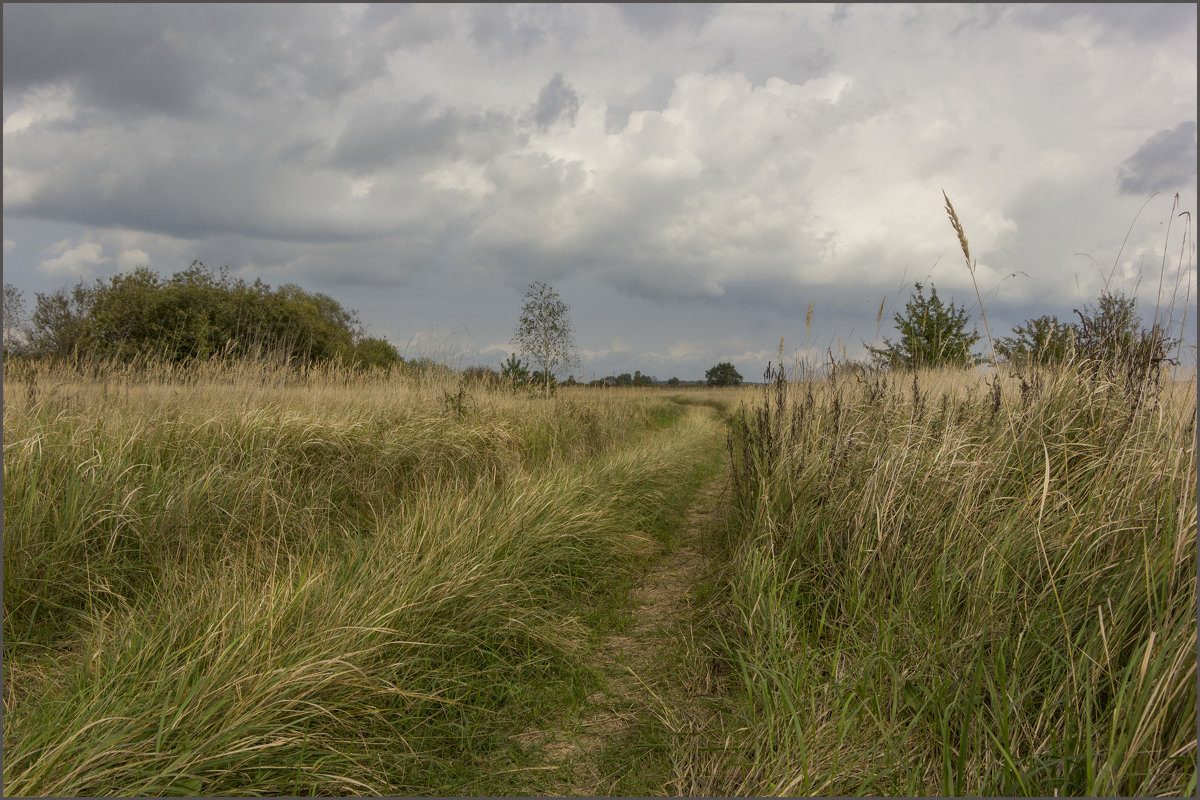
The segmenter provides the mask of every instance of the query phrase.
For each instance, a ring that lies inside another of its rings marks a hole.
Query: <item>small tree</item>
[[[545,393],[545,397],[549,397],[552,379],[559,370],[574,363],[573,351],[574,347],[573,328],[568,315],[569,308],[559,297],[554,289],[540,282],[532,282],[525,295],[520,320],[514,332],[513,340],[522,352],[539,366]]]
[[[1148,329],[1141,329],[1142,321],[1135,309],[1136,300],[1118,292],[1114,293],[1106,290],[1099,297],[1097,306],[1085,306],[1084,311],[1074,310],[1080,319],[1076,336],[1078,353],[1094,374],[1102,372],[1111,376],[1122,376],[1129,388],[1140,390],[1150,384],[1157,385],[1162,363],[1175,363],[1168,356],[1169,352],[1178,345],[1180,340],[1169,337],[1161,324],[1156,322]]]
[[[1083,311],[1075,310],[1080,319],[1078,337],[1085,355],[1097,359],[1113,358],[1131,354],[1145,340],[1161,340],[1167,350],[1175,343],[1166,337],[1160,325],[1144,332],[1141,327],[1142,320],[1136,309],[1136,300],[1121,293],[1105,290],[1100,295],[1096,306],[1086,305]]]
[[[912,369],[945,365],[970,366],[978,357],[969,350],[981,338],[977,330],[967,331],[968,318],[964,308],[944,305],[931,283],[931,297],[924,297],[922,284],[917,282],[914,293],[906,304],[904,315],[896,313],[894,317],[899,340],[895,343],[885,337],[883,348],[867,347],[877,365]]]
[[[501,363],[501,370],[500,375],[502,380],[507,382],[513,389],[524,386],[528,381],[530,376],[528,365],[520,359],[513,352],[507,360]]]
[[[739,386],[743,382],[743,378],[730,362],[721,362],[706,371],[705,378],[708,386]]]
[[[1062,323],[1054,315],[1044,315],[1013,328],[1014,337],[1002,337],[995,342],[996,353],[1013,364],[1028,364],[1051,365],[1065,362],[1070,356],[1077,334],[1077,328],[1073,325]]]

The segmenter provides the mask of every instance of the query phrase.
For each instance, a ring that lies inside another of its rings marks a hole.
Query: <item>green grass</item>
[[[5,785],[8,795],[209,794],[455,794],[465,787],[522,789],[521,774],[487,785],[497,753],[511,760],[510,733],[525,721],[582,700],[595,681],[587,656],[598,624],[637,571],[647,539],[665,539],[703,464],[712,464],[714,429],[699,416],[648,392],[564,396],[554,401],[476,389],[447,404],[448,388],[389,379],[371,386],[325,374],[301,384],[266,381],[248,369],[184,392],[167,378],[126,379],[119,390],[69,374],[46,372],[31,388],[14,379],[5,409]]]

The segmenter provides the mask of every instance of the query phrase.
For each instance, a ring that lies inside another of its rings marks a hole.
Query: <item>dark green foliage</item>
[[[507,361],[501,363],[501,370],[500,375],[502,380],[510,383],[513,388],[521,387],[527,384],[530,379],[530,374],[527,363],[518,358],[515,353],[510,355]]]
[[[67,356],[75,352],[127,361],[138,356],[152,356],[175,362],[206,359],[216,355],[242,356],[268,353],[290,362],[309,364],[337,360],[395,364],[399,354],[381,347],[382,341],[360,340],[362,330],[356,315],[325,294],[308,292],[291,283],[273,290],[259,279],[252,284],[231,277],[225,267],[217,274],[197,260],[190,267],[165,280],[148,267],[48,294],[38,293],[31,334],[31,349],[38,355]]]
[[[78,284],[68,293],[64,288],[49,294],[37,293],[35,309],[32,316],[31,349],[35,354],[54,355],[67,355],[83,346],[91,292],[82,284]]]
[[[531,375],[529,380],[530,384],[536,387],[543,387],[546,391],[547,395],[552,392],[557,388],[558,382],[556,378],[552,373],[548,375],[540,370],[534,370]]]
[[[1055,316],[1043,316],[1013,328],[1014,337],[1003,337],[996,342],[997,353],[1015,367],[1059,365],[1074,360],[1083,368],[1081,374],[1122,384],[1132,395],[1141,396],[1145,390],[1153,390],[1159,379],[1163,362],[1174,363],[1167,355],[1181,341],[1167,336],[1164,326],[1156,321],[1147,329],[1142,328],[1142,321],[1136,310],[1136,299],[1105,289],[1094,306],[1086,305],[1083,311],[1075,310],[1080,322],[1073,324],[1060,323]]]
[[[354,360],[357,366],[364,368],[385,368],[402,363],[402,359],[394,346],[385,339],[374,337],[367,337],[360,340],[354,348]]]
[[[1084,311],[1074,310],[1080,319],[1076,334],[1078,353],[1087,373],[1118,382],[1135,397],[1135,405],[1148,390],[1152,395],[1160,382],[1162,363],[1175,363],[1167,355],[1181,340],[1169,338],[1163,325],[1156,320],[1149,329],[1143,329],[1141,319],[1136,311],[1134,298],[1106,290],[1099,296],[1097,306],[1085,306]]]
[[[1141,320],[1135,309],[1136,299],[1130,298],[1119,292],[1112,292],[1105,290],[1098,299],[1097,306],[1085,305],[1084,311],[1074,310],[1080,319],[1079,329],[1081,342],[1084,350],[1096,356],[1111,355],[1130,348],[1139,336]]]
[[[929,298],[924,297],[922,284],[917,282],[914,293],[906,304],[904,315],[897,313],[894,317],[899,340],[895,343],[885,337],[883,348],[867,347],[877,365],[895,368],[921,368],[943,366],[971,366],[979,357],[970,352],[971,348],[981,337],[975,328],[967,332],[968,318],[965,308],[943,303],[931,283]]]
[[[995,344],[997,355],[1013,364],[1038,364],[1046,366],[1063,363],[1070,357],[1077,333],[1075,326],[1060,322],[1056,316],[1044,315],[1013,328],[1014,337],[1000,337]]]
[[[742,377],[730,362],[722,362],[715,365],[705,372],[706,385],[710,386],[739,386],[743,381]]]
[[[634,387],[648,387],[653,385],[655,380],[652,376],[644,375],[638,369],[632,374],[626,372],[615,376],[608,376],[602,380],[592,381],[590,385],[599,386]]]
[[[452,370],[445,364],[437,361],[429,357],[423,356],[418,358],[410,359],[404,362],[405,371],[412,375],[425,378],[439,376],[448,377],[452,375]]]
[[[464,380],[486,386],[494,386],[499,384],[502,379],[500,373],[492,367],[477,365],[473,365],[463,370],[461,374]]]
[[[1165,360],[1165,355],[1180,342],[1168,337],[1162,325],[1156,321],[1149,329],[1143,329],[1141,317],[1136,311],[1136,299],[1105,290],[1100,296],[1096,306],[1085,306],[1084,311],[1074,310],[1080,319],[1076,335],[1084,357],[1096,360],[1119,358],[1130,358],[1137,361]]]

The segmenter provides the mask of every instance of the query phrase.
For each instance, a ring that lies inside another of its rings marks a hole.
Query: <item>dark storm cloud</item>
[[[569,124],[574,124],[580,105],[579,97],[571,86],[565,82],[561,73],[556,73],[547,85],[540,92],[533,114],[535,121],[543,130],[564,117]]]
[[[133,128],[97,127],[91,149],[73,147],[74,135],[38,129],[6,135],[6,190],[13,174],[28,170],[39,177],[22,191],[8,193],[5,200],[5,215],[145,232],[195,240],[208,236],[233,235],[309,243],[377,238],[387,233],[427,229],[449,210],[435,198],[421,198],[411,179],[390,178],[368,198],[352,197],[347,177],[323,165],[325,144],[300,136],[278,144],[233,137],[212,142],[209,129],[194,130],[184,122],[160,123]],[[307,152],[308,164],[298,165]],[[386,196],[385,209],[378,194]]]
[[[547,33],[543,20],[537,15],[548,10],[529,6],[514,6],[503,4],[487,4],[472,7],[471,37],[476,44],[483,48],[496,49],[511,55],[527,53],[546,41]]]
[[[159,8],[143,5],[133,12],[128,7],[82,4],[65,7],[52,4],[5,4],[3,14],[5,32],[3,53],[4,93],[20,93],[49,84],[66,83],[74,87],[78,101],[119,111],[148,110],[179,113],[191,108],[203,90],[208,70],[195,61],[185,44],[171,41],[169,24]]]
[[[398,3],[373,3],[365,10],[359,24],[362,31],[380,31],[381,40],[392,46],[417,47],[451,37],[454,31],[454,25],[451,19],[439,9]]]
[[[1102,27],[1101,41],[1122,39],[1138,41],[1152,41],[1176,34],[1180,30],[1195,29],[1197,18],[1196,5],[1192,3],[1055,3],[1051,4],[1034,4],[1011,7],[1016,21],[1047,32],[1062,31],[1065,22],[1080,18],[1092,20]]]
[[[412,102],[398,102],[361,109],[352,116],[333,148],[332,160],[335,165],[357,172],[368,172],[390,165],[400,158],[426,158],[453,154],[457,147],[457,135],[463,121],[453,109],[440,108],[431,96]]]
[[[381,73],[385,66],[381,54],[364,44],[360,35],[334,30],[328,21],[333,8],[241,4],[226,6],[196,5],[6,4],[4,8],[4,92],[19,95],[40,87],[62,85],[72,88],[75,102],[115,113],[152,112],[188,116],[213,113],[230,93],[254,99],[288,89],[325,100],[336,96]]]
[[[616,5],[625,22],[646,36],[657,37],[678,28],[694,31],[699,30],[718,10],[711,4],[641,3],[620,3]]]
[[[523,140],[513,120],[498,112],[490,111],[473,113],[440,106],[433,97],[425,97],[415,101],[366,106],[354,113],[333,146],[331,164],[360,175],[391,167],[404,160],[413,160],[417,166],[443,160],[467,157],[473,160],[485,160]]]
[[[72,170],[74,181],[49,181],[23,203],[11,205],[6,212],[24,217],[80,224],[101,228],[128,228],[188,239],[224,234],[303,242],[348,240],[373,234],[368,225],[334,217],[318,204],[298,203],[294,200],[319,188],[256,158],[232,160],[180,159],[161,169],[150,170],[138,175],[125,175],[118,184],[104,186],[102,165],[94,165],[88,176]]]
[[[1141,147],[1117,168],[1117,180],[1120,193],[1127,195],[1142,195],[1196,185],[1196,159],[1197,125],[1193,120],[1178,124],[1174,129],[1161,130],[1149,137]]]
[[[1000,21],[1004,14],[1004,6],[999,4],[984,4],[983,6],[970,9],[969,15],[956,24],[950,35],[956,35],[966,32],[986,31]]]
[[[220,97],[238,97],[254,101],[292,96],[295,103],[312,100],[335,101],[386,73],[385,53],[381,45],[388,31],[342,19],[341,9],[337,5],[197,4],[189,6],[191,18],[179,26],[181,38],[195,39],[198,56],[216,73],[204,77]]]

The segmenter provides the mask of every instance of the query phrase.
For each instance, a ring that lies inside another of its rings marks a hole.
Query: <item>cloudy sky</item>
[[[1193,220],[1196,209],[1197,13],[1195,4],[1065,5],[69,5],[3,4],[3,279],[32,295],[147,264],[167,276],[197,260],[275,285],[291,282],[335,297],[408,355],[434,355],[460,364],[498,364],[508,352],[524,289],[534,280],[550,283],[571,307],[582,371],[587,378],[626,371],[695,380],[717,361],[732,361],[747,379],[758,379],[784,336],[787,358],[819,359],[830,349],[854,357],[893,333],[891,319],[919,280],[978,313],[975,290],[942,204],[945,189],[966,227],[988,322],[996,336],[1041,313],[1067,319],[1106,286],[1135,295],[1147,320],[1158,302],[1176,324],[1195,302]],[[1189,309],[1185,337],[1195,343],[1195,314]]]

